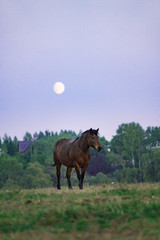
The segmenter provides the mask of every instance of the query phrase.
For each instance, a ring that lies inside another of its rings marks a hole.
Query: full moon
[[[53,89],[56,94],[62,94],[64,92],[65,88],[64,84],[61,82],[57,82],[53,85]]]

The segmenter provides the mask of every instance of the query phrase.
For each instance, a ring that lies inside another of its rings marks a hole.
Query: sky
[[[110,141],[116,133],[117,127],[123,123],[137,122],[145,129],[149,126],[160,126],[160,0],[54,0],[0,0],[0,136],[2,139],[5,133],[13,138],[15,136],[22,140],[26,132],[34,133],[47,130],[55,132],[62,130],[84,131],[91,128],[100,129],[99,134]],[[53,84],[58,81],[63,82],[65,89],[64,94],[56,94],[53,90]]]

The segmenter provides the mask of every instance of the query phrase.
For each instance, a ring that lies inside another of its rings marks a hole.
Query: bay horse
[[[98,139],[98,134],[99,128],[95,130],[91,129],[84,132],[76,140],[68,139],[64,138],[57,141],[54,148],[54,162],[53,166],[56,166],[57,174],[57,189],[60,189],[60,174],[61,166],[62,164],[67,167],[66,176],[68,184],[68,188],[72,190],[72,187],[70,179],[72,168],[75,168],[79,182],[79,188],[83,190],[83,181],[86,169],[87,169],[90,160],[91,154],[89,148],[92,147],[98,151],[99,152],[102,148],[100,143]]]

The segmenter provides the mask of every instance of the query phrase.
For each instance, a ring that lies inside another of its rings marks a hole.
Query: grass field
[[[100,239],[108,239],[119,240],[123,239],[132,240],[155,240],[160,239],[160,183],[156,184],[145,184],[123,185],[118,184],[112,185],[88,186],[84,186],[84,190],[80,191],[77,187],[70,191],[65,187],[60,191],[53,189],[23,190],[10,191],[4,190],[0,192],[0,239],[3,240],[28,240],[32,239],[35,240],[44,239],[42,240],[57,239],[69,240],[76,239],[91,240]]]

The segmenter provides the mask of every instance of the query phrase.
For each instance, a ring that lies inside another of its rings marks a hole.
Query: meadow
[[[59,191],[54,188],[27,190],[16,190],[12,191],[4,190],[0,190],[0,240],[39,240],[60,239],[67,240],[78,239],[89,240],[108,239],[119,240],[123,239],[132,240],[156,240],[160,239],[160,183],[155,184],[119,184],[101,185],[89,186],[85,185],[83,190],[80,190],[76,187],[69,191],[65,186]]]

